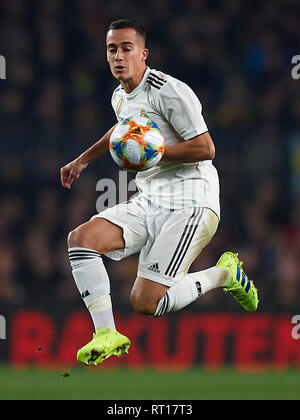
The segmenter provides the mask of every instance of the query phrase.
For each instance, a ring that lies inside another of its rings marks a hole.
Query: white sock
[[[74,247],[68,249],[73,276],[78,289],[91,315],[95,329],[104,328],[115,329],[115,324],[112,309],[112,304],[110,294],[110,281],[101,256],[97,251],[86,248],[78,247]]]
[[[206,270],[194,273],[190,273],[186,276],[189,276],[197,281],[200,281],[201,287],[202,295],[213,289],[221,287],[225,285],[227,279],[230,274],[228,270],[217,267],[213,267]]]
[[[159,302],[153,317],[161,316],[169,312],[173,312],[181,309],[193,302],[198,298],[213,289],[224,286],[229,274],[229,271],[216,267],[211,268],[203,271],[187,274],[183,279],[176,283],[171,287],[169,289]]]

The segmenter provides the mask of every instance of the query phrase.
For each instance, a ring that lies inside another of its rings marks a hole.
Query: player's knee
[[[134,292],[131,292],[130,299],[131,304],[134,310],[138,313],[143,315],[152,316],[155,312],[158,303],[148,298],[142,298],[144,297]]]
[[[156,307],[151,304],[146,304],[142,302],[134,302],[136,303],[132,303],[132,305],[135,311],[140,314],[144,315],[151,316],[155,313]]]
[[[91,234],[86,231],[83,226],[79,226],[79,227],[70,232],[68,236],[68,246],[69,248],[76,247],[80,247],[92,249],[96,249],[95,246],[96,245],[95,241],[91,235]]]
[[[82,242],[83,238],[81,233],[79,230],[79,228],[76,228],[69,233],[67,241],[68,245],[69,248],[82,246]]]

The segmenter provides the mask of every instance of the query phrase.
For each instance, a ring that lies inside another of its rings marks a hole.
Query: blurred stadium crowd
[[[90,218],[96,211],[96,202],[100,192],[96,190],[97,181],[102,178],[118,179],[118,169],[109,157],[93,163],[69,192],[60,187],[59,169],[101,137],[116,122],[110,103],[111,94],[116,85],[106,64],[105,33],[110,21],[123,17],[134,17],[142,20],[148,30],[149,66],[166,72],[188,83],[198,95],[203,105],[203,112],[216,146],[216,166],[220,174],[222,221],[214,240],[193,265],[192,270],[213,266],[224,250],[238,250],[245,263],[246,271],[255,280],[260,292],[261,310],[294,310],[300,299],[300,205],[297,184],[300,159],[296,159],[300,141],[300,82],[291,78],[291,57],[300,53],[299,22],[300,7],[296,1],[182,0],[151,0],[127,2],[90,0],[12,0],[0,3],[0,52],[7,60],[7,80],[0,81],[0,301],[24,305],[29,301],[46,299],[66,302],[80,300],[72,278],[67,255],[66,237],[69,231]],[[129,288],[135,278],[137,256],[117,263],[105,260],[111,279],[112,296],[118,308],[129,309]],[[190,308],[200,310],[235,309],[236,303],[216,290],[198,301]]]

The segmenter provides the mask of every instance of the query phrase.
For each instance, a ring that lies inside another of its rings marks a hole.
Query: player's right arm
[[[82,172],[88,165],[90,163],[96,159],[101,157],[109,151],[109,140],[113,130],[116,127],[114,126],[98,141],[88,149],[84,152],[77,158],[65,166],[61,168],[60,175],[61,173],[61,183],[64,188],[70,189],[73,182],[78,179]]]

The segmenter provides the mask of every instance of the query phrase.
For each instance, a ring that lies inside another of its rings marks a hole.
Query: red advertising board
[[[117,328],[131,339],[132,344],[128,355],[106,361],[101,368],[113,369],[122,366],[137,369],[150,367],[161,370],[182,370],[199,364],[210,369],[217,369],[229,364],[239,369],[264,369],[268,368],[287,369],[292,366],[300,367],[300,341],[297,335],[291,332],[298,326],[291,324],[291,315],[258,313],[250,314],[181,312],[174,316],[170,315],[162,318],[151,318],[133,313],[127,317],[116,315]],[[91,339],[93,330],[91,319],[85,310],[74,310],[65,316],[64,320],[59,322],[45,311],[28,309],[11,313],[9,319],[9,329],[6,340],[0,343],[6,346],[5,361],[17,366],[27,366],[31,364],[50,367],[61,366],[71,366],[76,364],[76,351]]]

